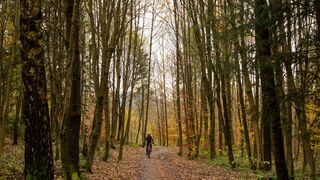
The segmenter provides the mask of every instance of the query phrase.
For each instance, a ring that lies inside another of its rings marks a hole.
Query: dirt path
[[[177,156],[177,148],[154,147],[150,158],[145,157],[145,149],[140,147],[132,148],[134,147],[126,147],[124,153],[124,157],[122,161],[117,161],[117,151],[112,151],[110,160],[107,162],[102,161],[100,158],[96,159],[93,168],[93,174],[86,173],[87,179],[118,179],[141,180],[179,180],[181,179],[192,180],[206,179],[215,180],[244,179],[257,179],[251,174],[246,174],[242,172],[233,171],[210,164],[207,159],[189,160],[185,157],[181,157]]]
[[[173,168],[169,166],[169,162],[167,157],[170,152],[168,148],[164,148],[154,147],[151,156],[151,158],[147,158],[146,156],[142,157],[141,161],[140,162],[141,175],[140,179],[142,180],[159,179],[181,179],[175,173]]]
[[[177,179],[217,179],[221,180],[226,179],[255,179],[248,175],[242,174],[238,172],[233,171],[229,171],[223,168],[210,165],[204,161],[195,160],[191,161],[183,157],[176,156],[176,149],[160,147],[156,147],[153,151],[149,160],[146,156],[142,157],[139,164],[140,166],[140,178],[138,179],[145,180],[170,179],[176,180]]]

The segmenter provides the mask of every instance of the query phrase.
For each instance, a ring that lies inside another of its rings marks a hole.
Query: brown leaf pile
[[[107,179],[138,179],[139,175],[139,166],[140,168],[139,162],[143,154],[144,149],[143,148],[139,148],[125,147],[124,149],[123,156],[123,160],[119,161],[117,160],[118,156],[118,155],[117,151],[113,151],[112,150],[110,159],[106,162],[99,158],[95,160],[92,169],[93,173],[86,173],[86,176],[90,179],[96,180]]]
[[[181,157],[177,156],[177,149],[168,149],[166,153],[162,156],[164,164],[169,168],[171,168],[172,176],[175,177],[171,179],[212,179],[216,180],[243,179],[256,179],[254,175],[252,174],[243,174],[242,172],[232,171],[218,166],[214,166],[210,164],[208,160],[204,159],[196,160],[189,160],[185,157]]]

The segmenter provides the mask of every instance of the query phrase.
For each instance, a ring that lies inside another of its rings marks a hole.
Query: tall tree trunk
[[[118,108],[120,101],[120,84],[121,78],[120,65],[120,61],[122,54],[123,40],[124,36],[123,33],[126,28],[126,15],[128,8],[128,2],[118,1],[117,3],[116,10],[115,14],[111,14],[110,16],[115,18],[114,21],[115,26],[113,32],[111,40],[110,45],[105,48],[105,51],[108,52],[108,58],[111,59],[115,49],[116,49],[116,53],[114,57],[114,67],[116,71],[113,72],[114,76],[116,75],[117,77],[117,82],[116,87],[113,98],[112,107],[112,113],[110,143],[112,148],[115,148],[117,131],[119,107]],[[109,29],[111,25],[111,20],[109,20],[107,26]],[[114,7],[106,2],[106,4],[108,4],[111,11]],[[105,85],[107,85],[107,81],[105,81]],[[107,39],[106,42],[108,42]],[[106,38],[108,37],[103,37]]]
[[[161,107],[160,114],[161,125],[162,129],[161,127],[162,140],[162,144],[160,145],[165,146],[166,146],[166,134],[165,129],[166,131],[165,116],[165,104],[164,99],[163,88],[160,84],[161,88],[160,86],[160,101],[161,105],[160,103]]]
[[[142,92],[141,99],[141,105],[139,118],[139,122],[136,138],[136,144],[138,144],[138,140],[140,131],[141,130],[141,126],[143,119],[144,115],[143,117],[144,113],[144,102],[145,98],[144,97],[145,93],[145,89],[143,88],[145,88],[143,84],[142,85],[141,89],[142,88],[141,94]],[[143,126],[142,127],[143,129]]]
[[[271,136],[270,127],[271,121],[269,117],[269,113],[273,113],[273,116],[277,116],[278,110],[274,113],[271,103],[277,103],[275,99],[276,97],[274,80],[273,78],[274,73],[269,59],[271,55],[270,37],[268,27],[268,23],[269,19],[267,13],[268,13],[266,9],[267,7],[265,0],[255,0],[255,12],[256,22],[255,26],[256,36],[256,42],[257,54],[256,56],[260,66],[260,72],[262,81],[261,81],[263,108],[262,114],[262,118],[261,127],[262,125],[263,154],[262,158],[263,162],[263,168],[266,172],[271,170]],[[267,74],[271,72],[273,74]]]
[[[206,24],[207,42],[207,63],[208,75],[208,79],[207,83],[203,84],[205,85],[205,90],[209,107],[210,114],[209,119],[210,117],[209,137],[210,145],[210,157],[211,159],[215,158],[216,154],[215,135],[215,112],[214,91],[214,84],[212,81],[212,73],[214,73],[214,70],[213,59],[211,56],[211,48],[212,50],[211,38],[210,34],[212,29],[210,28],[215,28],[215,18],[213,13],[214,9],[214,4],[212,0],[208,0],[208,15]],[[206,122],[206,119],[203,120]]]
[[[292,122],[292,116],[291,103],[286,103],[284,99],[280,98],[285,96],[285,94],[283,84],[283,79],[284,75],[282,69],[281,64],[283,60],[281,57],[285,57],[283,56],[279,56],[281,55],[277,48],[277,43],[276,43],[274,44],[273,45],[273,52],[275,53],[275,57],[279,58],[274,64],[275,68],[275,75],[277,92],[279,105],[280,105],[280,115],[282,126],[282,130],[284,137],[285,142],[285,146],[286,162],[288,166],[288,171],[290,178],[290,179],[294,179],[293,165],[292,152],[292,140],[291,142],[292,136],[292,126],[291,128]],[[282,44],[286,44],[286,43],[283,39],[278,40],[278,36],[275,32],[273,35],[276,42],[281,40]],[[280,11],[281,3],[279,8],[274,6],[278,6],[275,2],[272,2],[272,7],[273,5],[276,11]],[[278,19],[280,17],[273,17],[274,19]],[[286,46],[283,50],[287,51]]]
[[[254,137],[256,153],[256,162],[257,160],[256,166],[259,168],[262,158],[262,151],[261,132],[259,126],[259,110],[258,105],[259,101],[255,102],[252,90],[252,84],[249,77],[248,64],[248,58],[246,54],[247,53],[245,49],[243,48],[239,48],[245,46],[244,34],[241,34],[241,45],[237,43],[236,42],[236,47],[237,49],[241,49],[240,51],[242,68],[242,72],[244,81],[245,93],[247,96],[248,100],[249,112],[253,126]],[[258,84],[260,82],[256,81],[256,86],[259,87]],[[258,92],[257,90],[257,95],[255,96],[258,96]],[[256,89],[259,90],[259,88]]]
[[[176,108],[177,112],[178,132],[179,135],[178,140],[179,149],[178,154],[180,156],[182,156],[183,150],[182,131],[182,123],[180,103],[180,64],[181,54],[180,50],[179,29],[179,19],[178,12],[179,8],[177,2],[177,0],[174,0],[174,10],[175,28],[176,46]]]
[[[256,95],[257,99],[255,103],[254,96],[252,90],[253,89],[251,81],[249,77],[249,72],[247,51],[246,48],[242,48],[242,47],[246,47],[245,38],[245,32],[241,28],[240,33],[240,42],[238,41],[235,42],[235,48],[238,49],[240,54],[242,67],[242,74],[244,78],[245,95],[246,94],[247,95],[249,108],[249,112],[253,126],[254,138],[255,144],[254,148],[256,151],[255,158],[256,156],[256,166],[260,166],[262,158],[262,149],[261,136],[261,132],[259,126],[259,100],[258,102],[259,94],[259,82],[258,69],[256,66]],[[243,2],[241,2],[241,10],[243,14],[245,14],[245,7]],[[242,24],[245,20],[245,15],[242,15],[240,18]]]
[[[199,155],[200,146],[201,142],[201,138],[203,126],[203,122],[207,120],[208,118],[208,107],[206,95],[203,82],[201,83],[200,92],[201,107],[200,114],[200,125],[198,133],[197,131],[196,148],[196,157],[200,156]]]
[[[294,177],[294,164],[292,148],[293,147],[292,140],[292,125],[293,121],[292,102],[290,100],[286,102],[286,106],[287,116],[284,120],[283,125],[284,135],[285,137],[286,157],[288,168],[288,172],[291,179],[295,178]],[[284,66],[286,70],[287,76],[286,74],[287,95],[289,95],[289,97],[292,90],[292,86],[296,86],[294,84],[294,80],[292,76],[291,61],[291,49],[291,39],[292,38],[288,37],[292,35],[287,36],[288,41],[286,41],[286,38],[282,36],[286,34],[285,29],[284,23],[279,23],[280,25],[279,29],[280,29],[281,39],[282,50]],[[291,11],[288,3],[287,1],[284,5],[286,6],[287,12],[285,12],[287,15],[287,23],[290,30],[291,28]],[[283,13],[279,13],[280,16],[279,19],[282,19],[284,15],[284,11]],[[283,4],[280,4],[280,8],[281,6]]]
[[[122,95],[122,99],[121,110],[119,117],[120,122],[119,129],[120,139],[119,137],[120,144],[119,149],[118,160],[122,160],[123,148],[126,138],[126,134],[127,130],[129,132],[130,121],[131,111],[131,106],[128,116],[127,124],[125,126],[125,113],[127,97],[129,85],[129,80],[130,74],[129,70],[132,51],[132,46],[133,26],[133,21],[130,21],[130,25],[129,30],[130,30],[129,35],[128,46],[128,50],[126,54],[127,56],[126,63],[124,64],[125,66],[124,76],[122,89],[123,89]],[[132,104],[132,93],[134,86],[133,80],[135,71],[135,67],[133,65],[132,72],[132,80],[131,85],[130,100]],[[134,4],[132,0],[130,3],[130,16],[133,17],[133,10],[134,12],[133,6]],[[135,58],[133,61],[134,62]]]
[[[82,153],[83,157],[87,158],[88,150],[88,146],[89,130],[89,125],[88,121],[90,121],[90,119],[87,110],[88,112],[86,105],[84,108],[84,113],[82,121],[83,125],[82,130],[83,136],[83,140]],[[88,99],[83,100],[85,101]],[[83,103],[86,104],[86,102]],[[85,96],[87,96],[86,94]]]
[[[5,93],[3,97],[3,101],[0,101],[0,103],[4,103],[2,108],[0,106],[0,157],[3,153],[6,134],[6,127],[9,115],[11,94],[12,94],[12,81],[14,73],[14,68],[15,68],[14,64],[16,64],[19,59],[18,54],[18,49],[19,51],[17,44],[19,36],[19,32],[20,28],[19,26],[20,16],[20,2],[16,0],[15,4],[14,23],[12,39],[13,42],[11,50],[11,55],[10,59],[8,77],[4,91]]]
[[[260,65],[261,82],[262,96],[263,106],[262,113],[262,117],[264,140],[264,161],[268,161],[270,164],[265,164],[265,170],[271,170],[271,141],[269,131],[271,126],[273,143],[274,147],[274,154],[276,167],[277,179],[287,179],[289,178],[286,164],[283,141],[281,126],[281,121],[279,105],[276,92],[276,87],[274,79],[274,73],[273,68],[271,62],[271,48],[269,26],[269,22],[267,6],[267,2],[264,0],[255,0],[255,15],[256,21],[255,25],[257,54],[256,55]]]
[[[315,0],[314,2],[314,6],[316,14],[316,21],[317,25],[316,36],[316,42],[318,43],[317,47],[320,47],[320,1]]]
[[[186,86],[186,74],[185,69],[186,69],[184,65],[183,70],[183,82],[184,80],[183,87],[183,98],[184,114],[185,121],[186,137],[186,144],[188,151],[188,152],[187,156],[190,157],[192,152],[192,146],[190,142],[190,129],[188,116],[187,112],[188,113],[187,97]]]
[[[10,98],[12,91],[12,81],[14,73],[14,65],[17,58],[17,50],[18,50],[17,46],[19,31],[19,1],[16,1],[15,4],[14,24],[13,37],[12,42],[13,40],[13,44],[11,48],[11,55],[10,60],[7,66],[8,67],[8,71],[7,80],[3,80],[4,86],[3,85],[3,90],[2,101],[0,101],[0,155],[1,157],[4,151],[5,141],[8,119],[10,107]],[[4,32],[1,32],[1,45],[0,47],[3,48],[3,44],[5,33],[5,29],[4,27]],[[1,48],[0,56],[2,59],[2,50]]]
[[[205,90],[209,106],[210,112],[210,158],[212,159],[216,156],[215,147],[214,133],[215,127],[214,117],[215,115],[214,110],[215,112],[213,96],[213,91],[207,76],[206,73],[206,64],[208,64],[209,70],[210,71],[212,71],[213,66],[212,66],[211,62],[206,63],[205,50],[205,44],[203,40],[201,40],[201,33],[199,28],[195,28],[195,36],[197,48],[199,52],[199,56],[201,64],[201,75]],[[192,18],[193,24],[195,27],[199,26],[199,25],[196,12],[191,12],[192,14]],[[189,5],[193,7],[194,3],[193,1],[193,3]]]
[[[131,125],[131,120],[132,116],[131,115],[132,109],[133,97],[133,93],[135,86],[134,80],[135,78],[135,71],[133,71],[132,78],[130,96],[129,100],[129,104],[128,117],[125,131],[125,135],[124,137],[126,141],[126,143],[129,143],[129,133]]]
[[[63,85],[62,81],[65,81],[65,73],[64,75],[65,70],[64,63],[66,62],[59,60],[64,58],[65,52],[64,46],[65,42],[63,38],[56,30],[52,36],[52,58],[49,69],[50,74],[50,78],[51,84],[50,83],[51,90],[50,88],[51,98],[51,105],[50,110],[51,116],[51,120],[53,127],[55,152],[55,157],[54,155],[55,160],[60,160],[60,136],[61,122],[60,122],[63,118],[63,111],[64,107],[63,96]],[[61,0],[57,0],[59,5],[54,10],[58,12],[54,13],[53,21],[58,23],[60,27],[58,30],[63,31],[62,11],[59,9],[62,9],[62,5]]]
[[[24,95],[22,116],[26,126],[25,135],[25,160],[24,179],[54,179],[53,158],[51,139],[51,133],[49,112],[47,100],[46,78],[44,65],[45,63],[45,58],[42,44],[43,38],[42,23],[41,0],[28,0],[26,1],[21,1],[21,14],[20,18],[21,28],[21,34],[20,38],[22,45],[21,57],[22,61],[23,93]],[[33,37],[29,35],[33,33]]]
[[[102,120],[104,104],[104,95],[100,93],[97,98],[96,101],[96,107],[95,107],[93,123],[92,128],[89,139],[89,147],[87,156],[86,167],[88,171],[92,172],[91,168],[93,163],[95,152],[98,141],[101,131],[102,124]]]
[[[139,46],[138,38],[138,34],[136,33],[134,34],[133,45],[134,45],[133,52],[133,64],[132,71],[131,90],[129,104],[129,109],[130,115],[129,115],[127,124],[125,136],[126,136],[126,142],[128,145],[129,141],[129,135],[131,123],[131,115],[133,99],[133,93],[136,81],[137,81],[136,76],[136,71],[138,70],[137,65],[135,62],[137,61],[137,58],[139,58],[138,53],[138,44]],[[135,1],[133,2],[131,7],[134,12],[134,15],[133,15],[136,21],[135,22],[135,32],[139,32],[140,15],[140,11],[138,11],[140,8],[140,1],[138,5],[137,6],[137,1]],[[134,5],[134,9],[133,7]]]
[[[118,122],[118,118],[120,98],[120,83],[121,79],[120,64],[121,52],[120,48],[122,48],[122,47],[118,45],[117,54],[115,58],[116,59],[115,64],[116,62],[115,69],[116,67],[116,72],[113,73],[116,73],[117,80],[115,92],[113,99],[112,108],[112,119],[111,134],[110,138],[111,142],[110,142],[112,147],[115,147],[116,143],[117,128]]]
[[[61,153],[62,165],[64,170],[64,174],[66,179],[80,179],[79,158],[79,138],[80,134],[81,112],[80,108],[81,106],[80,86],[81,80],[80,59],[79,38],[79,32],[80,0],[69,0],[66,4],[67,20],[67,24],[66,28],[68,40],[68,49],[67,70],[68,76],[66,77],[71,77],[66,86],[67,90],[65,95],[66,101],[62,126],[61,133]]]
[[[299,118],[299,128],[301,132],[302,145],[305,156],[306,163],[308,163],[310,172],[310,179],[316,179],[316,167],[314,155],[313,151],[311,147],[310,137],[309,133],[310,133],[307,127],[307,114],[305,105],[306,103],[306,77],[305,70],[303,70],[302,64],[299,64],[300,78],[300,82],[301,82],[299,92],[298,91],[299,97],[295,100],[295,104],[298,105],[296,110]]]
[[[59,72],[58,64],[57,62],[59,50],[58,46],[60,42],[58,38],[59,36],[57,32],[54,32],[52,36],[53,41],[52,44],[52,55],[49,68],[50,78],[50,96],[51,100],[50,111],[50,116],[52,124],[53,142],[53,143],[55,147],[55,160],[61,159],[60,158],[60,128],[59,117],[61,109],[60,107],[62,103],[62,97],[61,92],[59,86],[61,86],[60,81],[59,76],[57,72]],[[54,15],[53,19],[54,23],[59,21],[58,16],[59,13],[56,14],[58,15]]]
[[[228,152],[229,163],[232,169],[233,168],[235,167],[234,160],[232,144],[232,138],[230,120],[229,111],[230,111],[227,103],[226,90],[225,83],[226,85],[225,79],[224,72],[222,72],[221,81],[221,87],[222,91],[221,92],[222,96],[221,96],[222,98],[224,123],[225,124],[224,129],[224,133],[225,141],[227,146]],[[220,66],[219,64],[218,66]]]
[[[255,167],[252,160],[252,156],[250,144],[249,133],[247,122],[247,119],[245,105],[243,94],[243,87],[241,79],[240,68],[240,64],[237,68],[237,77],[239,92],[240,105],[241,115],[243,130],[244,138],[246,146],[248,159],[249,163],[251,169],[255,169]]]
[[[183,21],[183,41],[184,49],[182,49],[186,52],[184,57],[181,62],[181,72],[182,76],[181,78],[183,82],[183,88],[182,86],[183,91],[182,93],[183,97],[183,101],[184,117],[185,121],[186,137],[186,147],[188,150],[187,156],[190,157],[191,155],[192,150],[192,146],[190,142],[190,128],[189,124],[190,124],[188,117],[187,92],[187,76],[186,63],[188,57],[189,59],[189,48],[190,36],[187,37],[187,33],[189,36],[190,33],[186,30],[190,28],[190,25]],[[186,13],[184,10],[183,15],[184,13],[184,17],[186,17]]]
[[[95,108],[93,124],[90,136],[88,154],[86,165],[87,170],[91,172],[91,168],[93,163],[95,152],[101,132],[103,117],[103,111],[105,103],[105,98],[108,98],[108,91],[109,93],[108,86],[109,72],[112,54],[113,54],[113,51],[105,51],[106,47],[105,47],[103,55],[104,62],[103,63],[101,82],[100,86],[96,93],[96,104]],[[106,160],[108,156],[107,154],[108,150],[105,150],[104,159]],[[108,128],[109,122],[106,122],[106,130],[109,132]],[[107,121],[108,119],[108,114],[105,114],[105,117]],[[110,112],[106,112],[104,113],[108,113]],[[108,99],[107,102],[108,104]],[[105,107],[108,108],[110,107]]]
[[[19,94],[16,100],[16,108],[15,117],[13,133],[13,145],[17,145],[18,143],[19,127],[20,117],[21,111],[21,107],[23,99],[22,100],[23,95],[23,91],[19,90]]]
[[[104,161],[107,161],[109,157],[110,143],[111,126],[110,125],[111,122],[109,121],[111,120],[110,115],[109,96],[109,88],[106,88],[105,97],[104,113],[105,121],[105,125],[106,135],[105,146],[103,158]]]
[[[169,144],[169,140],[168,125],[168,119],[167,104],[166,86],[166,78],[165,73],[166,75],[165,68],[164,56],[162,60],[163,68],[163,86],[164,90],[163,88],[164,98],[164,115],[165,123],[166,139],[166,146],[170,145]]]
[[[160,145],[162,145],[162,135],[161,126],[162,128],[160,121],[160,114],[159,110],[160,112],[159,107],[158,97],[156,94],[156,101],[155,99],[156,103],[155,101],[156,105],[157,117],[158,133],[158,140]]]
[[[244,129],[242,130],[244,133],[244,137],[246,144],[248,158],[251,169],[255,169],[252,159],[251,154],[249,135],[247,124],[247,119],[243,94],[242,81],[240,71],[240,65],[238,65],[237,70],[237,78],[239,89],[239,93],[240,105],[241,113],[239,112],[240,115],[239,116],[240,120],[242,118],[242,125]],[[243,62],[245,62],[245,66],[246,66],[246,58],[247,60],[246,54],[243,49],[240,48],[239,38],[237,36],[234,43],[235,50],[236,48],[237,52],[238,50]],[[251,92],[251,84],[249,80],[249,77],[247,67],[241,67],[246,70],[242,73],[246,75],[247,85],[250,91]],[[250,98],[251,98],[250,104],[253,108],[254,106],[254,101],[253,103],[252,93],[249,93]],[[233,28],[236,28],[235,22],[234,18],[231,22]],[[229,96],[228,101],[229,106],[231,106],[230,93],[231,92],[228,92]],[[240,35],[242,39],[244,35],[243,31],[240,31]],[[253,115],[256,116],[256,128],[257,126],[258,121],[257,119],[257,115]],[[233,6],[232,2],[228,1],[229,5]],[[241,15],[240,20],[243,21],[243,17]],[[237,56],[235,60],[239,60]],[[230,86],[230,82],[226,84]],[[228,86],[228,91],[230,91],[230,87],[229,88]],[[225,84],[223,81],[221,85]],[[242,7],[243,9],[243,5],[242,3]],[[243,39],[243,43],[244,45],[244,41]],[[257,133],[258,135],[258,131],[256,131]],[[231,108],[233,107],[228,107]],[[232,113],[227,113],[230,114]],[[258,140],[259,142],[259,137]]]
[[[10,99],[12,88],[12,81],[14,69],[13,66],[13,62],[11,62],[9,66],[8,79],[5,84],[6,84],[5,89],[4,88],[5,93],[3,97],[2,111],[0,113],[0,156],[3,154],[4,150],[5,141],[8,119],[10,107]]]
[[[152,53],[153,39],[154,21],[156,16],[155,1],[156,0],[153,0],[152,3],[152,10],[151,29],[150,34],[149,51],[149,55],[148,64],[149,62],[148,69],[148,75],[147,90],[146,101],[147,99],[146,105],[146,109],[145,122],[143,132],[142,140],[143,142],[145,137],[146,137],[149,114],[149,108],[150,94],[151,76],[151,64]]]
[[[194,153],[195,137],[195,120],[194,103],[194,92],[193,94],[194,89],[192,88],[192,84],[195,80],[191,77],[193,76],[192,69],[191,57],[190,56],[187,60],[185,72],[186,74],[186,96],[187,94],[186,101],[187,110],[186,115],[188,120],[189,132],[189,158],[193,159],[195,155]]]
[[[4,123],[5,123],[3,118],[2,117],[3,108],[4,102],[3,104],[4,96],[4,91],[5,83],[3,75],[3,73],[1,73],[0,74],[0,80],[1,84],[0,93],[0,156],[2,156],[4,151]],[[3,61],[3,50],[4,32],[5,28],[4,23],[0,25],[3,27],[0,30],[0,60]],[[0,66],[0,68],[1,72],[3,72],[3,65]]]

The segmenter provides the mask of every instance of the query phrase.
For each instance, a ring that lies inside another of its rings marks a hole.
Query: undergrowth
[[[17,146],[10,145],[6,145],[5,150],[5,152],[1,158],[0,156],[0,179],[10,179],[18,177],[20,177],[23,175],[24,165],[24,149],[23,145],[15,145]]]

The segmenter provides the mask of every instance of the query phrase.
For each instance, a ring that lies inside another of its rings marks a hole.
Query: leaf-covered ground
[[[93,174],[85,173],[89,179],[140,179],[144,180],[155,179],[217,179],[256,179],[254,175],[236,171],[231,171],[221,167],[214,166],[204,159],[193,160],[189,160],[186,158],[177,156],[177,148],[154,147],[150,160],[145,155],[145,150],[142,148],[138,148],[126,147],[124,154],[124,159],[118,163],[115,153],[108,163],[99,159],[95,161],[93,168]]]
[[[83,167],[81,168],[82,174],[85,179],[95,179],[99,180],[104,179],[126,179],[139,180],[174,179],[230,179],[256,179],[255,174],[238,171],[232,171],[222,167],[216,166],[211,163],[206,159],[189,160],[185,157],[181,157],[177,156],[177,148],[154,147],[150,160],[145,155],[145,149],[141,147],[134,147],[126,146],[124,150],[122,161],[117,161],[117,151],[112,149],[110,159],[106,162],[102,161],[101,157],[102,155],[101,151],[98,151],[92,168],[93,172],[92,174],[85,171]],[[23,167],[23,145],[16,146],[8,145],[6,147],[5,155],[0,160],[0,179],[22,179]],[[63,179],[62,174],[61,163],[60,160],[55,161],[55,179]],[[81,165],[83,166],[85,161],[81,157]]]

